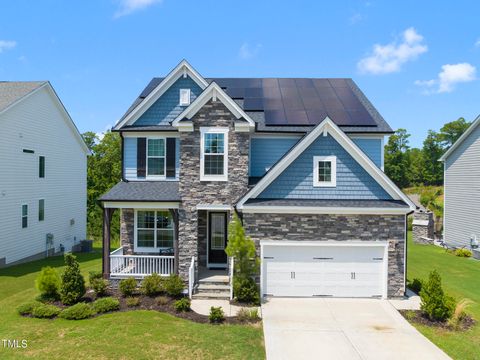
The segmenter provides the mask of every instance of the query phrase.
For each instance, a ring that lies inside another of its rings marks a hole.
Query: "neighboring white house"
[[[480,117],[478,117],[465,132],[443,156],[440,160],[444,162],[444,192],[445,196],[444,211],[444,239],[450,245],[458,247],[470,247],[471,243],[475,243],[480,240]]]
[[[64,248],[66,252],[86,237],[86,164],[89,151],[75,125],[49,82],[0,82],[0,267],[47,256]]]

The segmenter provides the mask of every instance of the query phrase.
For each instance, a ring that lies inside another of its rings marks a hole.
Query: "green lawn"
[[[438,270],[442,277],[443,286],[446,291],[457,299],[466,298],[473,300],[475,302],[468,310],[476,320],[480,322],[480,261],[466,258],[460,258],[446,252],[441,248],[431,245],[419,245],[414,243],[409,235],[408,252],[408,279],[418,278],[422,279],[426,279],[430,271],[434,269]],[[430,328],[416,324],[417,328],[434,343],[441,348],[450,356],[455,359],[480,359],[480,324],[475,325],[471,330],[464,332],[455,332]]]
[[[92,319],[77,321],[70,321],[61,319],[45,320],[21,317],[15,313],[16,306],[35,297],[34,280],[42,266],[48,265],[62,268],[63,258],[52,258],[44,260],[0,270],[0,359],[34,358],[39,359],[91,358],[100,359],[182,359],[186,358],[201,359],[264,359],[263,333],[260,326],[222,325],[218,326],[195,323],[155,311],[133,311],[103,315]],[[78,255],[85,276],[92,270],[100,270],[101,264],[100,253]],[[25,349],[7,349],[2,346],[2,339],[26,339],[29,346]]]

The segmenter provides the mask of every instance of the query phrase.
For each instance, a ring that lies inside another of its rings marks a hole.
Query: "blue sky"
[[[41,1],[18,0],[0,2],[0,80],[50,80],[81,131],[103,131],[117,121],[152,77],[165,75],[184,57],[205,77],[352,77],[393,128],[405,127],[412,135],[411,145],[420,146],[429,128],[437,130],[445,123],[462,116],[471,121],[480,113],[480,38],[478,24],[479,4],[475,1],[300,1],[227,1],[123,0]]]

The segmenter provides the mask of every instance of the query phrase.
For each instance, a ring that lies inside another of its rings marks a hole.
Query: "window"
[[[138,210],[136,213],[136,239],[135,250],[140,251],[152,252],[156,250],[167,248],[173,248],[174,234],[174,223],[170,211],[166,210],[157,211],[149,210]]]
[[[39,156],[39,178],[45,178],[45,157],[43,156]]]
[[[228,128],[201,128],[201,162],[200,166],[201,170],[201,180],[209,181],[226,181],[228,178]]]
[[[38,221],[44,221],[45,213],[45,201],[44,199],[40,199],[38,205]]]
[[[147,177],[165,177],[165,139],[161,138],[148,138],[147,141]]]
[[[191,99],[191,94],[190,89],[180,89],[180,98],[179,105],[182,106],[186,106],[190,105]]]
[[[315,156],[314,159],[313,169],[314,167],[313,176],[313,186],[318,187],[336,187],[336,156]]]
[[[211,217],[210,232],[211,250],[225,250],[225,241],[226,229],[225,225],[226,221],[226,213],[211,213],[210,215]]]
[[[27,228],[28,226],[28,205],[24,204],[22,206],[22,228]]]

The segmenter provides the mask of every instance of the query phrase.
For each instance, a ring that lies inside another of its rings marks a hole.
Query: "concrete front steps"
[[[204,276],[200,278],[194,290],[193,299],[201,299],[206,300],[210,299],[221,300],[230,300],[230,293],[229,276],[221,274],[208,274],[208,276]]]

